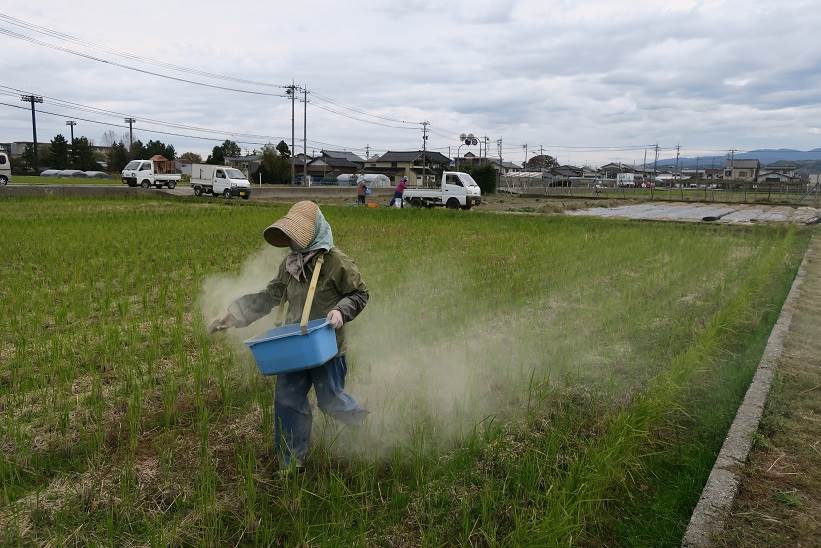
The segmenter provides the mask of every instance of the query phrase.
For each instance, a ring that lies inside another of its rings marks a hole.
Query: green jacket
[[[316,290],[309,316],[311,320],[325,317],[333,309],[339,310],[346,324],[355,318],[366,306],[369,296],[368,290],[354,261],[335,247],[325,253],[324,263],[321,268]],[[300,323],[303,308],[306,300],[311,277],[318,255],[315,255],[305,267],[306,279],[299,281],[286,270],[286,260],[281,263],[276,277],[268,283],[267,287],[262,292],[245,295],[236,300],[227,309],[236,319],[236,327],[244,327],[268,314],[284,300],[288,303],[288,309],[285,319],[286,324]],[[339,354],[346,353],[344,326],[336,331]]]

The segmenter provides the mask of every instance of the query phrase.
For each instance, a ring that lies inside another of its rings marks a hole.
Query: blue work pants
[[[299,463],[303,462],[309,450],[312,421],[312,411],[307,397],[312,384],[315,389],[318,405],[322,412],[345,424],[352,425],[361,424],[367,414],[350,395],[344,392],[347,363],[344,355],[339,355],[316,368],[277,375],[275,398],[276,443],[277,451],[283,465],[288,465],[292,458],[296,458]]]

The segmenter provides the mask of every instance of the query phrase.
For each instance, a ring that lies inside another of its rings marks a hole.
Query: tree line
[[[263,146],[261,151],[254,150],[253,154],[260,154],[259,167],[249,175],[253,182],[260,181],[268,184],[291,183],[290,161],[291,153],[289,146],[282,140],[276,145],[269,144]],[[220,145],[213,147],[211,154],[206,159],[207,164],[224,165],[227,158],[241,156],[241,149],[237,143],[227,139]]]
[[[149,159],[157,154],[171,160],[181,159],[193,163],[202,163],[203,159],[198,153],[188,152],[177,155],[174,145],[165,143],[159,140],[150,140],[146,143],[136,139],[129,147],[122,138],[118,138],[111,132],[102,138],[110,145],[105,153],[95,151],[94,143],[84,136],[75,137],[72,143],[60,133],[47,144],[38,145],[38,163],[41,168],[60,169],[75,169],[85,171],[97,171],[104,170],[110,173],[120,173],[128,162],[135,159]],[[261,150],[252,153],[260,155],[259,168],[248,175],[255,181],[260,180],[265,183],[290,183],[290,148],[283,140],[276,145],[270,144],[263,146]],[[225,140],[222,144],[214,146],[204,163],[225,166],[226,158],[242,156],[240,145],[233,140]],[[18,174],[34,173],[34,148],[32,144],[27,144],[19,160],[12,164]]]

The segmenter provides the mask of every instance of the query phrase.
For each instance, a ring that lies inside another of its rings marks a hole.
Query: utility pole
[[[645,146],[644,151],[644,160],[642,166],[642,179],[646,184],[646,180],[647,158],[647,149]]]
[[[77,122],[73,120],[70,120],[65,122],[66,126],[70,126],[70,133],[71,141],[73,144],[74,138],[74,128],[77,124]]]
[[[526,144],[522,145],[522,146],[524,150],[524,164],[527,164],[528,155],[527,151],[528,145]]]
[[[130,152],[133,146],[133,125],[136,121],[136,119],[129,117],[125,118],[124,117],[124,121],[129,124],[129,152]]]
[[[658,144],[655,144],[654,147],[655,151],[654,164],[654,186],[657,179],[657,165],[659,148]]]
[[[33,169],[36,175],[38,169],[38,146],[36,128],[35,103],[43,103],[43,99],[41,96],[29,95],[21,95],[21,101],[30,103],[31,105],[33,139]]]
[[[678,175],[679,183],[681,178],[681,174],[679,166],[680,146],[678,143],[676,146],[676,160],[675,169]]]
[[[500,185],[503,168],[503,159],[502,155],[503,147],[503,138],[498,138],[497,141],[497,145],[499,160],[499,168],[497,171],[497,189]]]
[[[304,115],[303,122],[303,185],[308,185],[307,168],[307,101],[307,88],[303,88]]]
[[[730,156],[730,175],[729,180],[732,181],[734,176],[734,154],[736,149],[732,148],[729,150]],[[744,203],[747,199],[747,189],[745,184],[744,186]],[[735,185],[731,185],[732,189]]]
[[[71,167],[74,167],[75,163],[74,152],[74,126],[78,123],[74,120],[70,120],[65,122],[66,125],[70,127],[71,145],[71,158],[70,156],[71,163]]]
[[[365,158],[366,160],[370,157],[369,153],[370,149],[369,144],[366,144],[365,151]]]
[[[426,183],[426,143],[428,138],[427,131],[427,126],[431,123],[428,121],[422,121],[423,131],[423,155],[422,160],[423,166],[422,185],[424,186]]]
[[[293,83],[286,88],[286,94],[290,97],[292,110],[291,115],[292,136],[291,145],[290,163],[291,171],[291,185],[295,184],[295,132],[295,93],[296,87]]]
[[[487,161],[488,157],[488,143],[489,139],[488,136],[484,136],[484,144],[485,142],[484,149],[484,160]]]

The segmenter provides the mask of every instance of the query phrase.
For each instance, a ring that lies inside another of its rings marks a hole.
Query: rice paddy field
[[[279,476],[274,447],[273,397],[275,378],[261,377],[241,340],[267,329],[267,318],[240,332],[208,337],[204,325],[234,297],[263,288],[283,257],[261,241],[261,230],[286,210],[285,206],[147,197],[127,199],[5,199],[0,202],[4,233],[0,247],[0,544],[364,546],[678,545],[691,512],[750,379],[807,244],[808,233],[790,226],[737,227],[405,209],[324,208],[339,247],[356,260],[372,293],[367,309],[350,326],[348,391],[372,411],[364,428],[345,428],[315,411],[313,447],[305,473]]]

